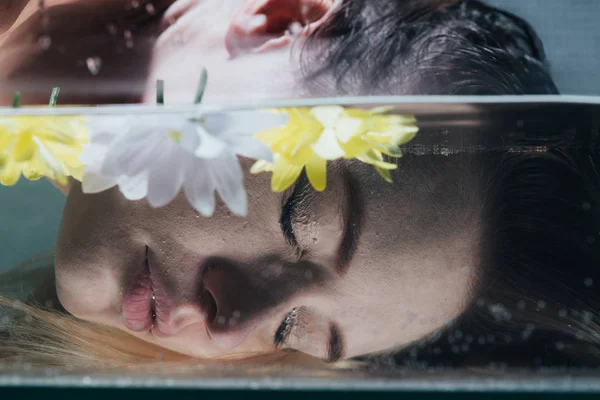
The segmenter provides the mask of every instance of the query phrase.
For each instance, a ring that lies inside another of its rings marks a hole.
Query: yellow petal
[[[272,163],[262,160],[257,160],[252,166],[250,170],[251,175],[252,174],[256,174],[264,172],[271,172],[273,171],[273,167]]]
[[[41,179],[43,175],[39,169],[33,167],[30,163],[27,163],[23,165],[22,170],[23,175],[27,180],[34,181]]]
[[[390,171],[386,169],[378,168],[380,167],[375,167],[377,171],[383,179],[390,183],[393,183],[392,177]]]
[[[21,171],[19,166],[16,162],[9,161],[0,172],[0,183],[5,186],[12,186],[17,183],[21,175]]]
[[[22,134],[18,139],[13,150],[13,158],[18,162],[23,162],[31,160],[35,154],[37,146],[29,134]]]
[[[284,158],[280,157],[275,163],[273,167],[273,173],[271,185],[274,192],[283,192],[288,188],[297,180],[301,173],[303,169],[303,165],[299,165],[288,163]]]
[[[306,165],[306,170],[307,176],[312,186],[318,191],[322,191],[326,188],[327,176],[327,160],[321,158],[315,155]]]

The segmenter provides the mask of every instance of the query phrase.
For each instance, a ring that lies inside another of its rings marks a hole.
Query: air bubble
[[[130,40],[127,40],[125,44],[127,48],[131,49],[132,48],[134,47],[134,43],[133,40],[129,39]]]
[[[555,345],[558,350],[560,350],[564,349],[564,343],[559,341],[558,343],[557,341]]]
[[[593,285],[593,279],[590,277],[588,277],[584,279],[584,285],[587,287],[592,287]]]
[[[152,3],[147,3],[145,7],[148,14],[153,15],[156,13],[156,9]]]
[[[544,310],[546,307],[546,302],[542,300],[538,301],[537,305],[540,310]]]
[[[47,50],[51,47],[52,43],[52,39],[47,35],[44,35],[40,37],[38,42],[40,46],[43,50]]]
[[[115,34],[116,36],[118,32],[118,28],[116,24],[112,23],[107,25],[107,29],[108,33],[114,36]]]
[[[98,75],[102,67],[102,60],[98,57],[90,57],[86,59],[86,64],[88,69],[93,76]]]
[[[583,202],[582,205],[582,209],[586,211],[589,211],[591,208],[591,204],[588,202]]]

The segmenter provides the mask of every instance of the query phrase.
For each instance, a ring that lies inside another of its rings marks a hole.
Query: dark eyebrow
[[[343,236],[337,252],[337,257],[336,270],[341,274],[345,273],[349,264],[353,257],[357,248],[362,226],[363,209],[362,198],[357,180],[351,173],[346,166],[343,166],[343,176],[345,187],[343,212]]]
[[[343,358],[345,352],[345,348],[342,336],[340,332],[339,328],[336,324],[332,322],[329,328],[329,336],[327,350],[327,362],[334,362],[338,361]]]

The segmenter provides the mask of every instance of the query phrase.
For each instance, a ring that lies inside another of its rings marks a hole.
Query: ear
[[[293,43],[295,39],[307,36],[327,21],[341,6],[343,0],[247,0],[246,5],[238,12],[234,16],[231,22],[226,35],[226,46],[231,58],[250,53],[262,52],[285,47]]]

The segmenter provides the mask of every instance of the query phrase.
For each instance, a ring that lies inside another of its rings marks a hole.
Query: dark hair
[[[493,363],[520,366],[560,365],[565,366],[600,365],[599,298],[593,287],[600,282],[599,211],[597,174],[585,175],[582,165],[590,166],[588,155],[582,157],[584,164],[567,149],[554,148],[544,152],[510,153],[499,150],[477,155],[486,166],[485,171],[481,271],[472,302],[461,316],[449,327],[426,340],[408,347],[391,358],[387,354],[379,359],[414,366],[469,366]],[[315,33],[305,48],[303,68],[307,90],[314,92],[359,95],[447,94],[456,95],[527,94],[554,94],[558,91],[552,80],[541,41],[528,23],[512,14],[473,0],[346,0],[331,20]]]
[[[409,94],[485,95],[492,94],[553,94],[558,92],[548,73],[548,65],[541,41],[528,23],[512,14],[487,5],[477,0],[346,0],[331,20],[313,33],[312,38],[305,44],[303,61],[304,83],[311,92],[346,94],[358,95]]]

